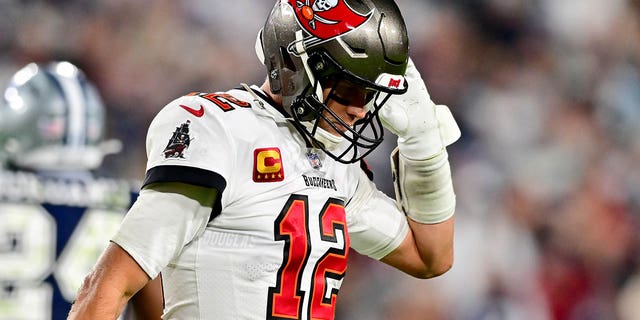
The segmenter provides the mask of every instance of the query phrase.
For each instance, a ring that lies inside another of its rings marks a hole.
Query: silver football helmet
[[[381,143],[383,138],[383,129],[377,113],[391,94],[403,94],[407,89],[404,76],[408,60],[408,38],[405,24],[397,5],[391,0],[280,0],[276,4],[258,36],[255,50],[266,67],[271,91],[282,96],[284,108],[301,132],[317,146],[339,162],[353,163],[367,155]],[[362,89],[367,110],[367,115],[352,126],[347,124],[326,106],[329,100],[335,98],[334,90],[339,87],[355,87]],[[336,137],[318,127],[319,121],[325,121],[343,136]],[[330,93],[325,97],[322,90],[330,88]],[[346,146],[342,143],[345,139],[349,142]],[[338,128],[347,128],[344,132]]]
[[[5,156],[2,160],[8,164],[19,168],[35,170],[87,170],[94,169],[101,165],[104,155],[118,150],[109,150],[102,145],[105,120],[105,115],[103,103],[95,87],[86,78],[82,71],[69,62],[53,62],[48,64],[31,63],[21,69],[13,75],[0,100],[0,155]]]

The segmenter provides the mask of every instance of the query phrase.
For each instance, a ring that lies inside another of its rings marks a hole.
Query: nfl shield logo
[[[314,169],[320,169],[322,166],[322,164],[317,151],[315,150],[309,150],[306,154],[310,164]]]

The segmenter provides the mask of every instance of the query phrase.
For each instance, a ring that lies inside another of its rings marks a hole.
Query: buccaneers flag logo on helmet
[[[368,20],[371,15],[371,12],[363,15],[353,10],[346,4],[344,0],[288,0],[289,4],[294,8],[299,24],[308,32],[319,39],[325,40],[333,38],[346,33],[358,27]]]

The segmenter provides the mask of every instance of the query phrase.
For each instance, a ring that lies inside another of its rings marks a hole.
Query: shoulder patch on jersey
[[[253,182],[278,182],[284,180],[284,171],[281,153],[278,147],[272,147],[268,148],[259,148],[254,150]]]
[[[189,126],[192,121],[188,120],[187,121],[179,125],[173,133],[168,143],[163,152],[165,159],[174,158],[185,159],[185,152],[189,147],[190,143],[193,139],[189,133]]]

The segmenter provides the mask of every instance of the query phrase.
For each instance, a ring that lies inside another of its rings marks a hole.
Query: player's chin
[[[344,125],[337,123],[333,123],[333,126],[330,126],[329,130],[327,130],[329,133],[335,136],[340,137],[344,136],[344,135],[348,130]]]
[[[338,122],[333,122],[329,123],[329,122],[324,121],[318,125],[320,126],[319,127],[328,133],[334,136],[338,137],[342,137],[348,130],[344,125]]]

